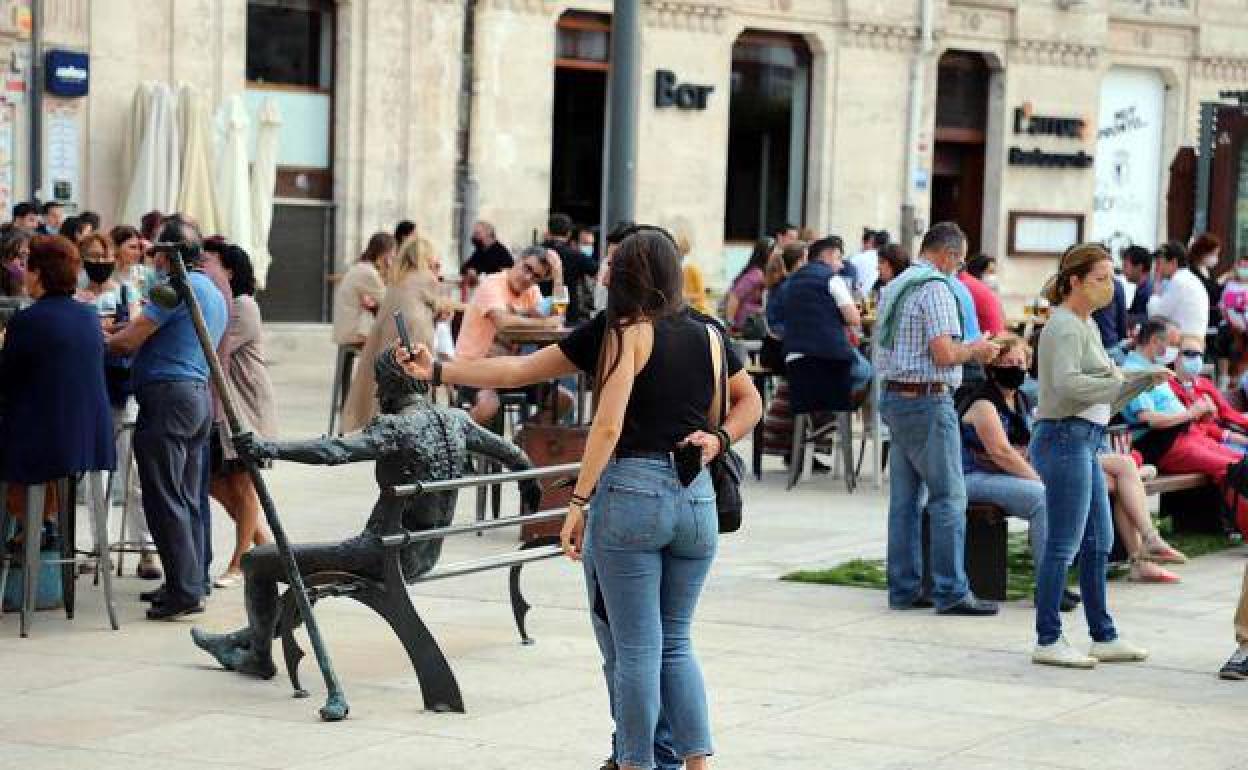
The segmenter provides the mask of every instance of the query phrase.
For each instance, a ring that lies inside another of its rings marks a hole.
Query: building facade
[[[1154,245],[1165,236],[1169,166],[1179,148],[1197,143],[1199,104],[1224,90],[1248,88],[1248,14],[1242,0],[932,0],[931,49],[923,51],[921,0],[639,0],[643,12],[636,218],[686,230],[712,285],[728,282],[756,237],[787,222],[841,235],[853,245],[864,226],[902,232],[902,202],[914,199],[916,226],[953,218],[969,232],[974,250],[999,256],[1006,295],[1031,295],[1053,268],[1053,255],[1075,239]],[[277,97],[284,114],[271,291],[299,294],[276,302],[276,317],[313,318],[328,305],[326,275],[342,269],[372,232],[409,218],[449,257],[456,246],[460,211],[494,222],[503,240],[523,245],[539,234],[550,210],[565,210],[583,223],[597,224],[602,202],[607,57],[612,3],[531,0],[81,0],[0,0],[0,51],[7,45],[20,73],[31,9],[40,15],[42,44],[90,53],[92,90],[84,100],[44,100],[44,134],[56,127],[60,150],[78,140],[77,159],[43,159],[79,171],[72,199],[107,215],[116,209],[128,175],[122,143],[135,89],[145,80],[194,83],[214,101],[243,92],[254,111],[265,96]],[[11,99],[0,119],[0,186],[8,178],[14,199],[29,197],[28,106]],[[921,100],[913,143],[909,129],[912,69],[917,59]],[[11,147],[4,162],[5,115]]]

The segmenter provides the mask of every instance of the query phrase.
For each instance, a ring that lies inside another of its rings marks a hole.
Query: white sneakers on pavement
[[[1094,642],[1088,654],[1084,654],[1075,649],[1063,635],[1051,645],[1035,645],[1032,656],[1032,663],[1070,668],[1087,669],[1093,668],[1099,663],[1136,662],[1146,660],[1149,654],[1147,650],[1120,639],[1107,642]]]

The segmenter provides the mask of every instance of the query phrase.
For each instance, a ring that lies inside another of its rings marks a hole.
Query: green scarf
[[[891,351],[894,347],[897,331],[905,302],[914,291],[933,281],[943,282],[953,295],[958,311],[960,329],[965,329],[965,321],[962,304],[950,277],[923,263],[914,263],[906,270],[889,284],[884,295],[877,322],[877,336],[882,347]]]

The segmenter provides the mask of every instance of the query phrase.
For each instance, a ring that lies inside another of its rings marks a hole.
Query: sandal
[[[1161,564],[1185,564],[1188,560],[1184,554],[1170,545],[1158,535],[1154,534],[1148,541],[1143,558],[1149,561]]]

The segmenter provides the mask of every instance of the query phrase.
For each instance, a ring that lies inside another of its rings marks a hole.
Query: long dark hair
[[[637,230],[622,241],[611,260],[606,313],[606,331],[600,351],[596,380],[596,402],[602,386],[618,367],[622,357],[622,338],[625,327],[648,321],[653,322],[676,314],[684,310],[683,289],[683,275],[678,251],[671,236],[659,228],[639,226]],[[611,362],[606,361],[609,340],[614,340],[615,349]]]
[[[774,246],[774,239],[764,236],[756,241],[748,261],[732,281],[733,286],[748,272],[754,268],[765,271]]]

